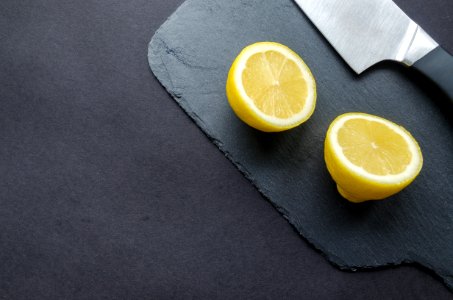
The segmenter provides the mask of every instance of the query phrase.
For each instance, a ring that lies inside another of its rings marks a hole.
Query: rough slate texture
[[[344,269],[368,268],[414,262],[433,270],[441,277],[449,288],[453,288],[453,187],[451,180],[453,176],[453,137],[451,127],[451,109],[433,87],[426,84],[421,77],[398,65],[383,63],[357,77],[342,61],[291,0],[239,1],[221,1],[189,0],[184,3],[155,34],[149,46],[149,60],[152,71],[167,90],[198,125],[259,190],[308,241],[323,252],[330,261]],[[420,175],[412,185],[401,193],[385,201],[356,205],[350,204],[339,196],[323,162],[323,141],[329,123],[340,113],[358,111],[379,115],[394,121],[408,129],[419,142],[424,155],[424,166]],[[224,90],[227,73],[231,62],[242,48],[250,43],[267,40],[279,42],[287,45],[302,56],[316,77],[318,86],[318,103],[314,114],[308,122],[289,132],[274,134],[261,133],[248,127],[238,120],[228,106]]]

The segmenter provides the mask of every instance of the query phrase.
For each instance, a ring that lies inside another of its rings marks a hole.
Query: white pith
[[[330,143],[335,155],[338,156],[340,161],[350,170],[360,176],[376,182],[379,182],[384,184],[397,183],[403,182],[414,177],[414,175],[418,172],[422,158],[418,149],[418,145],[414,143],[413,139],[399,126],[391,122],[375,116],[369,115],[354,115],[346,115],[336,120],[329,133]],[[344,155],[341,147],[338,142],[338,132],[345,122],[352,119],[363,119],[371,121],[375,121],[385,125],[399,134],[405,140],[412,155],[412,159],[404,171],[398,174],[380,175],[373,174],[354,164]]]
[[[278,44],[270,43],[257,43],[247,48],[241,53],[241,57],[234,74],[234,79],[238,84],[238,89],[242,99],[243,99],[247,102],[247,106],[251,108],[255,114],[257,114],[260,118],[273,125],[281,127],[295,124],[309,117],[313,109],[313,104],[315,100],[314,87],[315,83],[310,73],[307,69],[308,68],[294,52]],[[246,66],[248,59],[253,55],[257,53],[263,53],[268,51],[272,51],[279,52],[288,59],[292,60],[299,68],[307,84],[307,95],[304,107],[300,112],[288,118],[280,118],[273,116],[267,115],[257,108],[253,100],[246,93],[242,84],[242,74]]]

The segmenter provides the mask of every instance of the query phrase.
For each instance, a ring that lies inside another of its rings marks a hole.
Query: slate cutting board
[[[447,100],[417,74],[396,64],[382,63],[358,76],[346,65],[299,9],[291,0],[237,0],[225,1],[187,0],[156,32],[149,45],[148,59],[153,73],[176,101],[218,147],[294,227],[298,232],[334,264],[343,269],[353,270],[409,263],[416,263],[434,271],[453,290],[453,170],[453,142],[451,108]],[[340,197],[325,167],[323,156],[323,142],[328,125],[339,114],[353,111],[372,113],[389,119],[407,128],[418,141],[424,155],[424,166],[422,172],[412,185],[400,193],[384,201],[352,204]],[[308,122],[293,130],[277,134],[261,133],[242,123],[234,114],[228,105],[224,90],[227,73],[231,63],[244,46],[259,41],[275,41],[287,45],[301,55],[310,67],[317,81],[318,89],[317,109]]]

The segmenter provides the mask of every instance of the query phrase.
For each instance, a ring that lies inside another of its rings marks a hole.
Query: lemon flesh
[[[283,45],[271,42],[259,42],[244,48],[234,61],[228,75],[226,87],[226,94],[231,107],[238,117],[250,126],[263,131],[282,131],[298,126],[309,118],[314,111],[316,100],[316,84],[314,78],[306,64],[294,51]]]
[[[380,117],[361,113],[347,113],[336,118],[331,124],[327,132],[324,149],[325,161],[329,172],[337,184],[337,188],[342,196],[352,202],[359,202],[370,200],[384,199],[400,191],[412,182],[422,169],[423,159],[419,145],[409,132],[402,127],[390,121]]]

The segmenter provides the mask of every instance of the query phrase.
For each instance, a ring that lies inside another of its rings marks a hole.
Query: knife
[[[418,25],[412,20],[391,0],[295,0],[301,9],[353,70],[359,74],[371,66],[383,60],[393,60],[415,68],[438,85],[451,101],[453,100],[453,57],[441,47]]]

